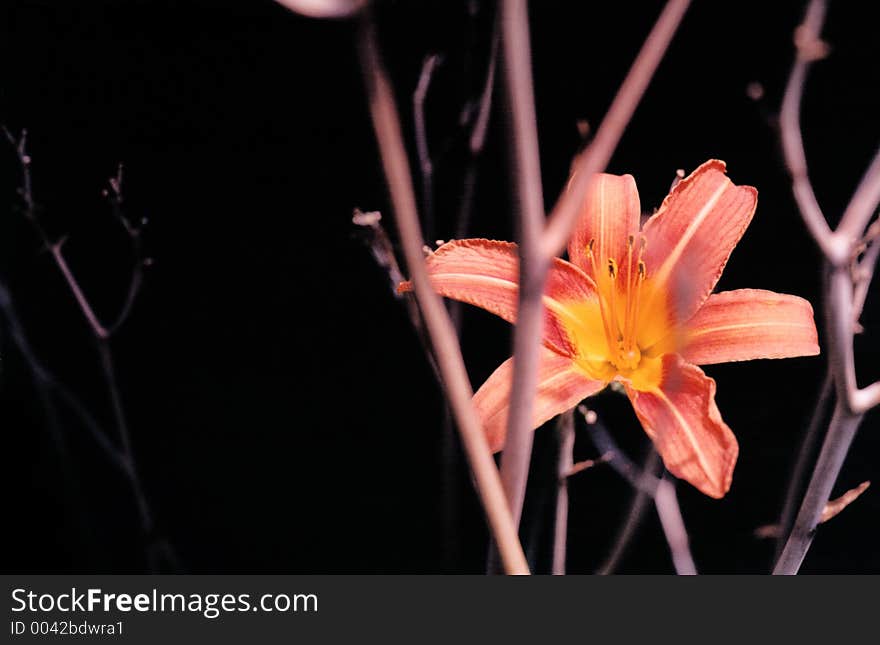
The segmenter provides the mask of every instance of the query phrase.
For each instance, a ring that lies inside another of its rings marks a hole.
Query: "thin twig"
[[[614,455],[611,453],[606,453],[594,459],[588,459],[573,463],[570,469],[565,475],[568,478],[572,477],[580,473],[591,469],[598,465],[608,463]]]
[[[553,575],[564,575],[566,571],[567,539],[569,506],[568,479],[574,467],[573,459],[574,439],[574,409],[559,416],[556,427],[558,440],[557,479],[556,511],[553,532],[554,536],[552,570]]]
[[[582,405],[577,409],[585,419],[590,437],[600,454],[610,454],[609,464],[637,491],[654,501],[676,572],[680,575],[695,575],[697,571],[690,550],[687,532],[677,499],[674,485],[671,481],[653,474],[654,466],[643,470],[638,468],[616,445],[611,436],[594,413]],[[626,545],[634,534],[639,518],[634,518],[631,524],[628,520],[614,549],[614,553],[619,551],[621,556]],[[611,573],[616,566],[619,555],[611,560],[612,567],[603,567],[601,573]],[[648,461],[660,460],[653,456],[657,453],[652,450],[652,456]]]
[[[827,522],[835,517],[864,493],[870,485],[870,481],[864,481],[856,487],[849,490],[839,497],[833,500],[828,501],[825,506],[819,520],[819,524]]]
[[[575,161],[573,179],[569,188],[562,193],[551,212],[543,238],[542,243],[545,254],[550,257],[558,256],[564,249],[576,222],[589,181],[593,174],[604,170],[680,24],[691,0],[668,0],[663,10],[643,45],[598,129],[595,137]]]
[[[639,488],[634,488],[633,498],[623,522],[620,526],[612,542],[612,548],[608,555],[596,571],[597,575],[610,575],[617,570],[629,546],[644,518],[646,511],[653,500],[647,492]],[[658,453],[652,447],[641,468],[642,471],[656,477],[661,470],[662,464]]]
[[[123,164],[118,164],[116,176],[108,181],[109,189],[104,193],[111,207],[112,215],[125,230],[129,239],[132,259],[132,267],[128,286],[123,304],[114,322],[107,327],[106,332],[107,337],[114,335],[125,323],[130,316],[143,284],[144,268],[151,265],[152,260],[143,256],[142,227],[146,224],[146,220],[141,220],[141,225],[133,225],[122,210],[123,198],[122,188],[123,178]]]
[[[862,259],[855,264],[853,279],[855,283],[853,299],[854,328],[857,333],[862,331],[859,320],[864,307],[880,254],[880,220],[875,220],[869,229],[864,243],[865,249]]]
[[[462,182],[462,192],[453,232],[453,238],[465,238],[469,230],[479,168],[479,164],[485,144],[491,110],[496,66],[500,41],[497,11],[494,23],[490,55],[476,113],[471,109],[462,110],[462,126],[467,126],[469,117],[472,122],[468,137],[468,156]],[[459,539],[457,529],[457,487],[460,456],[459,446],[456,440],[453,416],[446,406],[442,430],[443,442],[443,461],[445,473],[444,500],[444,528],[447,545],[457,545]],[[453,300],[446,304],[458,338],[462,338],[463,302]],[[489,561],[498,557],[493,543],[489,550]]]
[[[468,144],[469,154],[464,176],[462,196],[454,232],[454,238],[465,238],[470,223],[477,177],[479,167],[478,163],[484,149],[488,131],[489,119],[491,112],[493,92],[500,41],[499,15],[495,21],[492,37],[491,52],[484,83],[479,102],[479,106],[471,129]]]
[[[413,95],[413,107],[416,147],[422,181],[422,227],[428,239],[432,239],[434,234],[433,181],[433,164],[428,143],[427,130],[425,116],[425,102],[434,71],[440,63],[441,59],[438,54],[431,54],[424,59],[418,82]]]
[[[33,378],[39,385],[55,395],[69,407],[110,462],[127,476],[131,474],[129,464],[113,443],[97,421],[77,397],[53,376],[49,370],[37,356],[26,335],[22,324],[13,303],[10,292],[4,284],[0,282],[0,309],[6,319],[9,335],[17,348]]]
[[[381,214],[377,211],[365,212],[355,209],[353,214],[352,221],[363,234],[364,243],[369,247],[374,260],[379,267],[384,270],[387,276],[390,290],[394,298],[401,301],[405,306],[412,326],[421,344],[429,364],[438,381],[442,386],[442,378],[417,304],[410,298],[403,294],[398,293],[397,288],[404,280],[403,274],[399,267],[392,244],[381,222]]]
[[[871,219],[875,213],[880,202],[880,149],[879,147],[873,159],[848,204],[841,218],[838,228],[838,234],[854,240],[861,237]]]
[[[440,298],[433,290],[421,254],[423,239],[419,224],[415,196],[391,85],[381,61],[372,15],[368,9],[359,18],[357,36],[359,59],[368,96],[370,112],[398,230],[408,268],[411,274],[415,292],[437,357],[449,401],[456,418],[464,446],[487,517],[491,533],[497,544],[506,572],[513,574],[528,574],[528,567],[487,440],[471,403],[472,391],[452,324]]]
[[[154,558],[160,552],[176,569],[176,558],[167,542],[156,535],[155,524],[137,468],[110,345],[111,337],[128,318],[142,283],[142,268],[149,262],[141,257],[140,228],[132,225],[122,212],[122,165],[118,166],[116,176],[109,180],[109,190],[105,191],[114,217],[128,234],[134,258],[134,264],[125,301],[113,324],[109,326],[102,324],[63,254],[64,239],[52,241],[37,215],[37,208],[33,195],[30,167],[31,159],[26,149],[27,133],[25,129],[17,139],[4,125],[2,131],[16,152],[21,170],[22,184],[18,191],[24,205],[25,215],[48,250],[87,322],[99,355],[121,446],[116,456],[123,464],[134,497],[143,536],[147,544],[147,554],[151,570],[158,570],[159,561]],[[112,455],[111,449],[99,437],[107,438],[102,432],[95,432],[93,423],[85,423],[107,454]],[[84,408],[74,405],[81,418],[88,419],[83,414]]]

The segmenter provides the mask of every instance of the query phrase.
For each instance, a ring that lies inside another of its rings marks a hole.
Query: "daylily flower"
[[[723,161],[709,160],[674,188],[640,230],[641,207],[633,177],[598,174],[592,179],[568,251],[569,262],[557,258],[552,265],[544,291],[544,330],[533,423],[535,428],[616,380],[622,384],[640,421],[670,472],[717,499],[728,491],[738,453],[737,440],[722,419],[714,400],[716,384],[697,365],[756,359],[816,355],[819,351],[812,307],[802,298],[752,288],[711,294],[732,251],[747,227],[756,209],[757,191],[750,186],[736,186],[727,178]],[[444,244],[425,260],[434,288],[442,295],[481,307],[509,321],[516,322],[518,259],[514,243],[469,238]],[[512,378],[512,359],[506,360],[481,387],[473,400],[494,452],[503,448]],[[400,291],[412,289],[410,283],[402,283]]]

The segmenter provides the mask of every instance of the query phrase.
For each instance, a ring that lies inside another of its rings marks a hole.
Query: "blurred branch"
[[[648,493],[639,488],[635,488],[633,498],[625,519],[619,528],[613,541],[611,550],[596,572],[599,575],[609,575],[615,572],[619,566],[642,521],[652,499]],[[652,447],[641,469],[644,472],[656,477],[661,471],[662,464],[658,453]]]
[[[364,235],[364,242],[368,246],[377,265],[386,272],[388,278],[390,290],[394,298],[400,301],[405,305],[410,321],[423,348],[426,357],[438,382],[442,387],[443,382],[436,358],[433,353],[418,306],[414,300],[397,291],[398,285],[405,280],[398,264],[392,244],[381,222],[381,213],[377,211],[365,212],[355,208],[352,221]]]
[[[53,393],[67,405],[111,463],[128,477],[132,474],[129,463],[114,445],[100,425],[78,398],[56,379],[37,356],[27,337],[14,305],[11,295],[6,285],[0,282],[0,308],[7,322],[10,337],[17,348],[37,386],[46,389],[48,393]]]
[[[418,82],[413,95],[413,108],[416,146],[422,183],[422,227],[429,238],[433,238],[434,232],[433,183],[433,166],[428,141],[425,117],[425,102],[434,70],[439,66],[441,59],[439,55],[433,53],[424,59]]]
[[[477,110],[472,125],[468,142],[469,155],[464,177],[462,195],[454,233],[454,238],[462,238],[466,236],[470,222],[477,176],[478,172],[478,161],[482,154],[485,144],[492,104],[492,100],[500,41],[499,14],[496,18],[492,36],[491,52],[487,68],[486,75]],[[457,302],[453,305],[458,306]]]
[[[551,212],[542,241],[544,252],[552,258],[564,250],[577,219],[586,189],[593,174],[604,170],[680,24],[691,0],[668,0],[663,10],[643,45],[599,127],[595,137],[575,161],[573,177],[569,188],[562,193]]]
[[[490,529],[497,545],[506,571],[513,574],[528,574],[528,568],[488,443],[471,402],[472,392],[453,326],[440,298],[432,289],[421,255],[423,237],[420,229],[415,196],[391,85],[381,61],[372,15],[366,10],[359,19],[357,37],[358,51],[369,103],[370,112],[400,238],[416,295],[441,372],[448,399],[456,418],[463,443],[487,517]]]
[[[556,509],[553,533],[554,537],[553,548],[552,575],[564,575],[566,571],[567,539],[569,503],[568,488],[568,479],[574,472],[573,453],[575,436],[574,431],[574,410],[569,410],[558,417],[556,428],[558,441],[557,482]]]
[[[873,243],[854,272],[852,266],[859,251],[862,233],[880,202],[880,151],[874,158],[847,206],[836,230],[831,229],[817,202],[808,176],[799,117],[800,107],[806,77],[812,62],[825,56],[828,47],[820,38],[826,11],[826,0],[811,0],[802,23],[795,31],[796,58],[787,86],[780,117],[781,135],[785,160],[792,178],[794,194],[803,220],[825,257],[824,309],[829,343],[829,364],[837,394],[837,400],[820,453],[791,532],[774,569],[775,574],[796,574],[810,546],[851,444],[865,412],[880,403],[880,381],[861,389],[857,386],[853,337],[877,258]]]
[[[318,18],[345,18],[355,14],[367,5],[368,0],[275,0],[280,4],[293,11],[309,17]]]
[[[507,106],[509,120],[515,207],[517,215],[519,267],[518,306],[513,344],[514,364],[507,432],[501,459],[501,478],[515,524],[519,524],[524,500],[533,440],[533,411],[538,369],[540,341],[543,334],[543,293],[550,259],[541,251],[541,239],[544,223],[544,209],[533,88],[527,0],[504,0],[500,8],[502,45]]]
[[[856,333],[862,331],[859,321],[866,301],[870,285],[872,281],[880,252],[880,220],[876,220],[869,229],[865,239],[865,250],[861,260],[855,264],[854,275],[855,289],[853,297],[853,321]]]
[[[107,337],[112,336],[122,327],[129,317],[142,287],[143,281],[144,269],[152,264],[152,259],[144,256],[141,234],[146,222],[146,218],[141,220],[140,226],[133,225],[122,210],[123,198],[122,188],[123,180],[123,166],[121,162],[117,167],[116,176],[109,179],[108,184],[109,188],[103,193],[110,205],[113,217],[124,229],[130,242],[132,261],[132,267],[128,286],[122,307],[115,320],[105,331]]]
[[[140,239],[141,228],[132,225],[122,212],[122,165],[118,166],[116,175],[109,180],[109,188],[104,194],[108,198],[113,216],[125,230],[130,241],[134,258],[134,265],[123,305],[114,322],[108,326],[102,324],[63,254],[64,238],[53,242],[39,219],[33,195],[30,166],[31,158],[27,151],[27,133],[24,129],[17,138],[3,125],[1,130],[14,150],[20,166],[22,182],[18,192],[24,207],[24,215],[31,223],[65,281],[91,331],[103,372],[120,443],[119,453],[108,445],[106,435],[99,430],[85,410],[73,396],[63,396],[106,453],[116,465],[122,464],[132,490],[144,539],[147,543],[147,553],[151,569],[157,571],[159,562],[155,558],[160,555],[176,568],[176,559],[167,542],[156,536],[155,523],[137,468],[110,343],[112,337],[129,317],[142,283],[142,269],[151,262],[143,257]],[[32,369],[37,363],[31,362]]]
[[[682,575],[695,575],[697,571],[690,551],[688,535],[676,496],[674,484],[665,478],[659,478],[647,469],[639,469],[617,446],[594,412],[581,405],[578,410],[585,419],[590,436],[598,452],[604,455],[610,455],[608,462],[636,491],[653,500],[655,505],[677,574]],[[637,522],[633,521],[631,530],[622,533],[618,544],[626,544],[634,533]],[[603,567],[603,573],[611,573],[616,566],[615,557],[611,562],[615,567]],[[614,551],[619,550],[616,543]],[[620,547],[621,555],[624,547]]]

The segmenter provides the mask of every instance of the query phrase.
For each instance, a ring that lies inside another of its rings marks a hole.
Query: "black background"
[[[350,224],[352,208],[388,210],[353,46],[353,23],[303,19],[270,2],[197,1],[65,2],[8,0],[0,11],[0,121],[29,131],[35,194],[52,235],[69,235],[65,252],[99,314],[110,320],[123,299],[129,270],[126,240],[99,194],[118,162],[125,162],[126,211],[132,219],[149,218],[145,244],[154,262],[132,317],[112,343],[138,461],[161,534],[174,546],[182,572],[481,572],[487,535],[471,484],[459,464],[450,476],[442,457],[442,400],[406,315]],[[762,288],[805,296],[819,308],[820,260],[798,217],[778,149],[775,117],[793,56],[791,34],[803,11],[801,2],[694,3],[608,169],[636,176],[644,210],[659,205],[677,168],[692,169],[707,158],[722,158],[734,182],[759,188],[759,209],[717,288]],[[129,489],[80,427],[64,415],[64,448],[53,441],[24,363],[5,333],[0,340],[0,410],[6,483],[4,570],[37,572],[140,572],[148,568]],[[770,566],[773,543],[754,537],[754,529],[775,520],[800,437],[825,369],[823,357],[712,366],[705,370],[718,381],[717,404],[741,443],[732,492],[717,502],[680,483],[680,498],[698,567],[705,572],[765,572]],[[535,3],[531,9],[536,98],[546,204],[552,205],[580,143],[576,121],[597,125],[663,3]],[[425,55],[444,55],[428,96],[427,121],[436,170],[434,238],[451,238],[461,199],[466,136],[458,121],[464,105],[478,94],[485,72],[494,10],[490,2],[380,2],[377,20],[410,145],[413,141],[411,98]],[[880,139],[877,42],[867,3],[835,3],[825,30],[833,55],[816,66],[807,87],[803,118],[808,158],[819,200],[832,220],[841,212]],[[38,356],[112,428],[107,396],[88,329],[54,266],[17,208],[18,168],[10,151],[0,156],[0,269]],[[632,492],[609,468],[596,468],[572,479],[569,571],[588,573],[603,559]],[[872,490],[822,529],[804,566],[806,572],[880,572],[875,523],[880,497]],[[512,239],[503,106],[496,99],[478,180],[471,235]],[[538,431],[524,534],[537,571],[546,571],[548,492],[552,486],[553,432]],[[482,311],[466,311],[462,349],[476,386],[509,354],[509,327]],[[876,477],[880,452],[875,415],[868,414],[840,479],[839,492]],[[672,572],[657,518],[651,513],[623,563],[624,572]],[[593,402],[623,448],[638,460],[648,446],[624,398],[604,393]],[[861,382],[878,377],[877,305],[869,299],[857,348]],[[595,456],[589,439],[579,432],[576,457]],[[751,81],[765,88],[758,102],[746,96]]]

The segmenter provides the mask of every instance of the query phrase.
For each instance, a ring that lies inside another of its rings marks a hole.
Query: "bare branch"
[[[491,532],[496,542],[506,571],[513,574],[528,574],[528,567],[487,440],[471,403],[472,391],[452,324],[440,298],[432,289],[421,255],[422,240],[413,188],[392,89],[381,60],[372,17],[368,10],[360,18],[357,35],[360,61],[369,102],[370,111],[401,242],[416,294],[440,368],[450,405],[455,415],[464,446],[487,517]]]
[[[859,320],[865,304],[869,288],[873,278],[880,252],[880,220],[876,220],[869,228],[865,241],[866,249],[860,261],[856,264],[854,277],[855,287],[853,299],[853,311],[854,317],[853,322],[856,333],[861,331]]]
[[[798,114],[806,74],[811,62],[825,55],[827,47],[820,39],[826,8],[826,0],[811,0],[803,22],[796,31],[795,40],[797,56],[786,91],[781,122],[784,154],[793,180],[795,197],[806,225],[826,257],[825,310],[829,340],[829,365],[836,388],[837,402],[814,470],[792,529],[774,569],[775,574],[796,574],[808,550],[848,451],[865,412],[880,403],[880,381],[861,389],[857,385],[853,341],[853,336],[877,258],[873,247],[853,272],[850,266],[858,250],[862,233],[880,201],[880,153],[875,157],[851,199],[836,231],[831,231],[816,202],[808,177]]]
[[[800,123],[800,109],[806,77],[813,61],[817,60],[823,50],[820,34],[826,11],[826,0],[813,0],[808,7],[804,21],[795,31],[796,59],[788,81],[780,113],[780,131],[783,153],[792,181],[792,189],[802,217],[808,229],[824,254],[835,263],[846,254],[844,246],[833,233],[817,201],[809,176]]]
[[[682,575],[696,575],[697,571],[690,551],[688,535],[676,496],[674,484],[666,478],[654,476],[650,469],[640,470],[617,446],[594,412],[582,405],[577,408],[586,421],[589,434],[598,451],[603,455],[610,454],[609,464],[639,492],[654,502],[677,574]],[[634,533],[637,522],[633,522],[629,531],[622,533],[618,543],[625,545]],[[610,573],[613,569],[605,571],[603,566],[603,573]],[[613,552],[618,552],[617,544]],[[618,550],[622,556],[623,548]]]
[[[588,459],[574,463],[568,471],[563,475],[568,478],[569,478],[600,465],[608,463],[613,459],[614,454],[609,452],[601,455],[595,459]]]
[[[386,272],[388,278],[390,290],[394,298],[404,303],[412,326],[422,346],[425,355],[438,383],[442,388],[443,380],[417,304],[414,299],[405,294],[398,293],[397,288],[404,279],[396,258],[392,244],[381,222],[381,214],[377,211],[363,212],[356,208],[353,214],[352,221],[364,234],[364,242],[368,246],[377,265]]]
[[[552,571],[553,575],[564,575],[566,571],[567,541],[569,502],[567,479],[570,475],[574,467],[572,455],[574,447],[574,410],[569,410],[558,417],[557,425],[558,447],[556,512],[555,516]]]
[[[433,197],[433,166],[428,141],[424,108],[427,95],[433,73],[440,63],[441,59],[439,55],[431,54],[424,59],[418,82],[413,95],[413,106],[416,147],[422,181],[423,228],[429,237],[433,236],[434,228]]]
[[[131,225],[122,213],[122,165],[118,167],[116,176],[109,180],[110,189],[106,193],[115,217],[125,229],[132,243],[135,259],[135,266],[125,302],[115,323],[109,328],[101,323],[63,254],[64,239],[52,241],[40,222],[33,196],[30,168],[31,160],[26,148],[27,132],[23,130],[18,139],[4,126],[3,133],[15,150],[21,170],[22,184],[18,191],[24,205],[25,216],[32,224],[44,245],[49,251],[89,326],[100,358],[121,447],[118,451],[111,446],[105,434],[99,429],[83,406],[63,388],[58,388],[61,394],[115,465],[121,465],[127,476],[138,512],[142,533],[147,543],[147,554],[152,571],[158,570],[157,556],[159,552],[176,568],[176,558],[169,544],[156,535],[154,519],[136,465],[128,426],[109,342],[114,331],[127,319],[141,285],[141,273],[144,263],[140,256],[140,228]]]
[[[835,407],[826,437],[791,534],[773,571],[774,575],[793,575],[797,573],[812,542],[814,535],[850,446],[862,419],[862,415],[851,415],[839,400]]]
[[[37,356],[26,335],[13,303],[11,295],[7,287],[0,281],[0,309],[6,319],[10,336],[35,381],[54,394],[66,404],[79,420],[81,424],[109,460],[111,464],[127,475],[130,474],[130,464],[119,451],[97,421],[76,396],[53,376],[49,370]]]
[[[108,181],[109,189],[104,193],[110,205],[113,216],[120,224],[126,232],[130,242],[132,261],[132,267],[125,298],[122,307],[115,320],[106,330],[107,337],[111,336],[119,330],[129,318],[140,291],[143,283],[144,269],[152,264],[152,259],[144,257],[143,252],[142,234],[143,228],[146,224],[146,219],[141,220],[139,225],[132,224],[123,211],[122,206],[124,200],[122,191],[123,175],[123,166],[120,162],[117,168],[117,174]]]
[[[619,528],[612,542],[611,550],[596,572],[599,575],[610,575],[616,571],[639,527],[649,506],[649,502],[653,501],[650,495],[642,489],[636,488],[624,521]],[[656,450],[651,449],[641,468],[642,471],[656,477],[662,466],[659,456]]]
[[[670,550],[676,572],[680,575],[697,575],[697,570],[690,551],[688,536],[677,498],[674,483],[664,476],[659,482],[654,497],[655,506]]]
[[[838,228],[839,234],[849,239],[855,240],[861,237],[870,220],[874,215],[880,202],[880,149],[879,147],[873,159],[843,214]]]
[[[94,335],[98,339],[108,339],[127,320],[141,287],[144,267],[151,261],[142,257],[142,248],[140,236],[141,228],[131,224],[121,211],[123,169],[121,163],[118,167],[116,176],[109,180],[109,189],[104,192],[110,203],[114,218],[122,225],[130,240],[134,259],[132,273],[124,302],[121,310],[113,324],[106,326],[99,319],[85,293],[69,266],[63,252],[64,238],[53,242],[39,219],[32,191],[32,181],[30,169],[31,158],[27,151],[27,130],[22,130],[20,137],[15,137],[6,127],[2,126],[3,133],[14,149],[20,165],[22,177],[22,184],[18,191],[23,203],[25,216],[32,224],[42,243],[49,252]]]
[[[865,492],[870,485],[870,481],[865,481],[856,487],[848,491],[839,497],[826,503],[825,507],[819,519],[820,524],[828,521],[836,516]]]
[[[549,257],[557,256],[564,250],[576,221],[586,188],[592,175],[605,169],[622,135],[668,47],[689,5],[691,0],[668,0],[615,97],[593,140],[579,156],[574,165],[574,175],[570,187],[562,193],[551,212],[542,243],[545,255]]]
[[[469,155],[464,175],[462,195],[454,231],[455,238],[462,238],[466,236],[470,221],[478,170],[478,162],[485,145],[491,111],[494,84],[500,41],[499,15],[496,19],[492,37],[491,53],[487,68],[486,76],[479,101],[479,106],[471,128],[469,139]],[[453,318],[458,321],[460,309],[460,303],[454,302]]]
[[[543,293],[549,259],[541,252],[541,239],[544,223],[543,196],[531,67],[531,51],[526,0],[505,0],[501,6],[501,26],[505,84],[511,132],[513,179],[518,228],[519,278],[517,323],[514,332],[514,364],[507,433],[501,460],[501,478],[515,524],[519,524],[524,498],[532,448],[534,395],[536,391],[540,343],[543,333]]]
[[[834,388],[833,375],[829,367],[826,372],[808,425],[800,445],[798,453],[788,484],[781,513],[777,525],[777,532],[773,537],[777,538],[776,551],[774,559],[778,559],[784,547],[785,541],[791,531],[799,498],[810,461],[821,435],[822,424],[826,417],[828,407]]]

